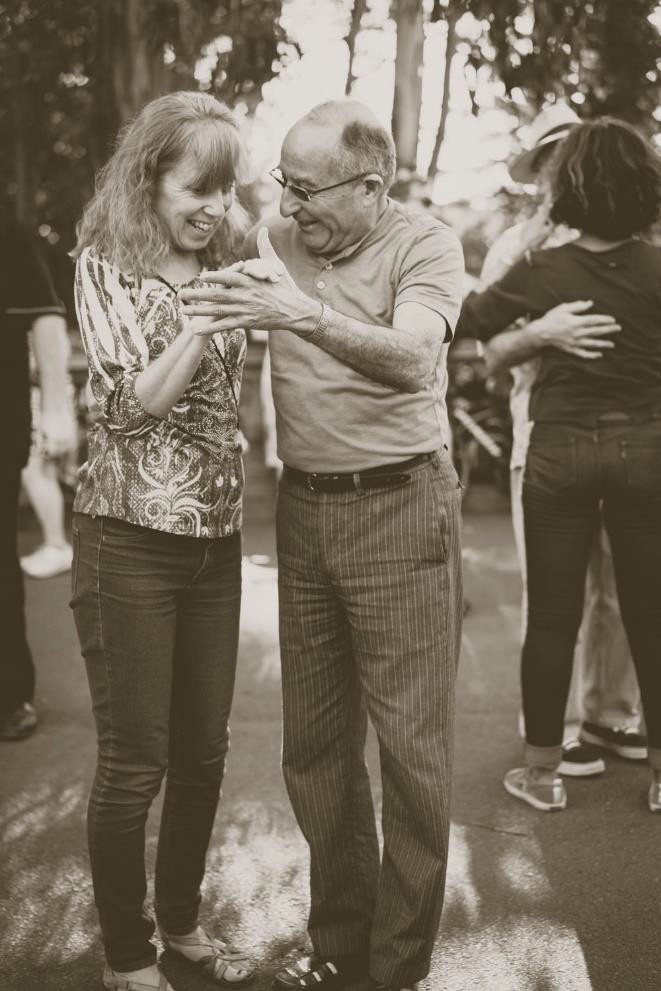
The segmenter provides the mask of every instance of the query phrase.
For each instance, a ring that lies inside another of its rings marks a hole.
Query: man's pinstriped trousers
[[[368,952],[371,975],[386,983],[409,984],[426,976],[441,913],[447,862],[455,675],[460,643],[462,608],[460,529],[460,486],[448,455],[443,451],[410,471],[411,480],[398,487],[345,493],[314,492],[282,476],[277,517],[283,705],[283,771],[292,806],[311,851],[311,903],[309,930],[315,951],[323,956]],[[383,785],[383,857],[380,865],[374,810],[364,754],[367,713],[378,735]]]

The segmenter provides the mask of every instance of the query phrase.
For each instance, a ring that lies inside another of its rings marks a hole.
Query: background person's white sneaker
[[[62,545],[55,545],[43,544],[32,553],[20,558],[20,565],[25,574],[33,578],[49,578],[66,572],[71,568],[73,553],[71,545],[66,543]]]
[[[567,802],[567,794],[563,783],[560,777],[556,777],[546,769],[540,769],[533,767],[514,768],[506,774],[503,783],[509,794],[525,802],[540,811],[551,811],[565,809]]]

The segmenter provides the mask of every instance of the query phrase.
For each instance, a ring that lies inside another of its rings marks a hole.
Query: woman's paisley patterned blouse
[[[194,377],[170,413],[162,419],[147,413],[135,393],[135,377],[173,342],[182,324],[175,289],[157,279],[129,277],[87,248],[78,258],[75,281],[76,310],[89,366],[91,388],[98,408],[89,432],[88,459],[80,471],[74,509],[87,514],[108,516],[169,533],[203,537],[227,536],[240,529],[243,476],[237,406],[246,347],[245,333],[241,330],[215,335],[208,343]]]

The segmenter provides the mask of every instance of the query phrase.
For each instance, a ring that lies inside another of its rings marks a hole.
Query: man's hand
[[[596,359],[602,356],[603,352],[614,347],[614,342],[608,338],[622,329],[612,316],[586,312],[593,306],[593,301],[587,300],[561,304],[550,310],[542,317],[530,323],[527,329],[539,335],[544,346],[550,346],[584,359]]]
[[[311,333],[319,318],[319,303],[303,294],[295,284],[270,242],[266,228],[260,228],[257,241],[260,258],[248,260],[218,271],[204,273],[205,288],[181,290],[180,297],[184,303],[183,312],[190,317],[206,317],[212,320],[205,325],[190,326],[193,333],[205,335],[242,328],[249,329],[304,331],[305,335]]]

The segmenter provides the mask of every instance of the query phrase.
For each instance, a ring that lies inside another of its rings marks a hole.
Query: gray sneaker
[[[38,721],[37,714],[33,706],[30,703],[26,702],[17,708],[0,720],[0,740],[11,741],[16,741],[24,739],[30,735],[36,727]]]
[[[565,787],[560,777],[549,778],[547,770],[531,767],[511,769],[505,776],[503,783],[507,792],[513,796],[525,802],[540,811],[551,811],[565,809],[567,802],[567,796]]]

